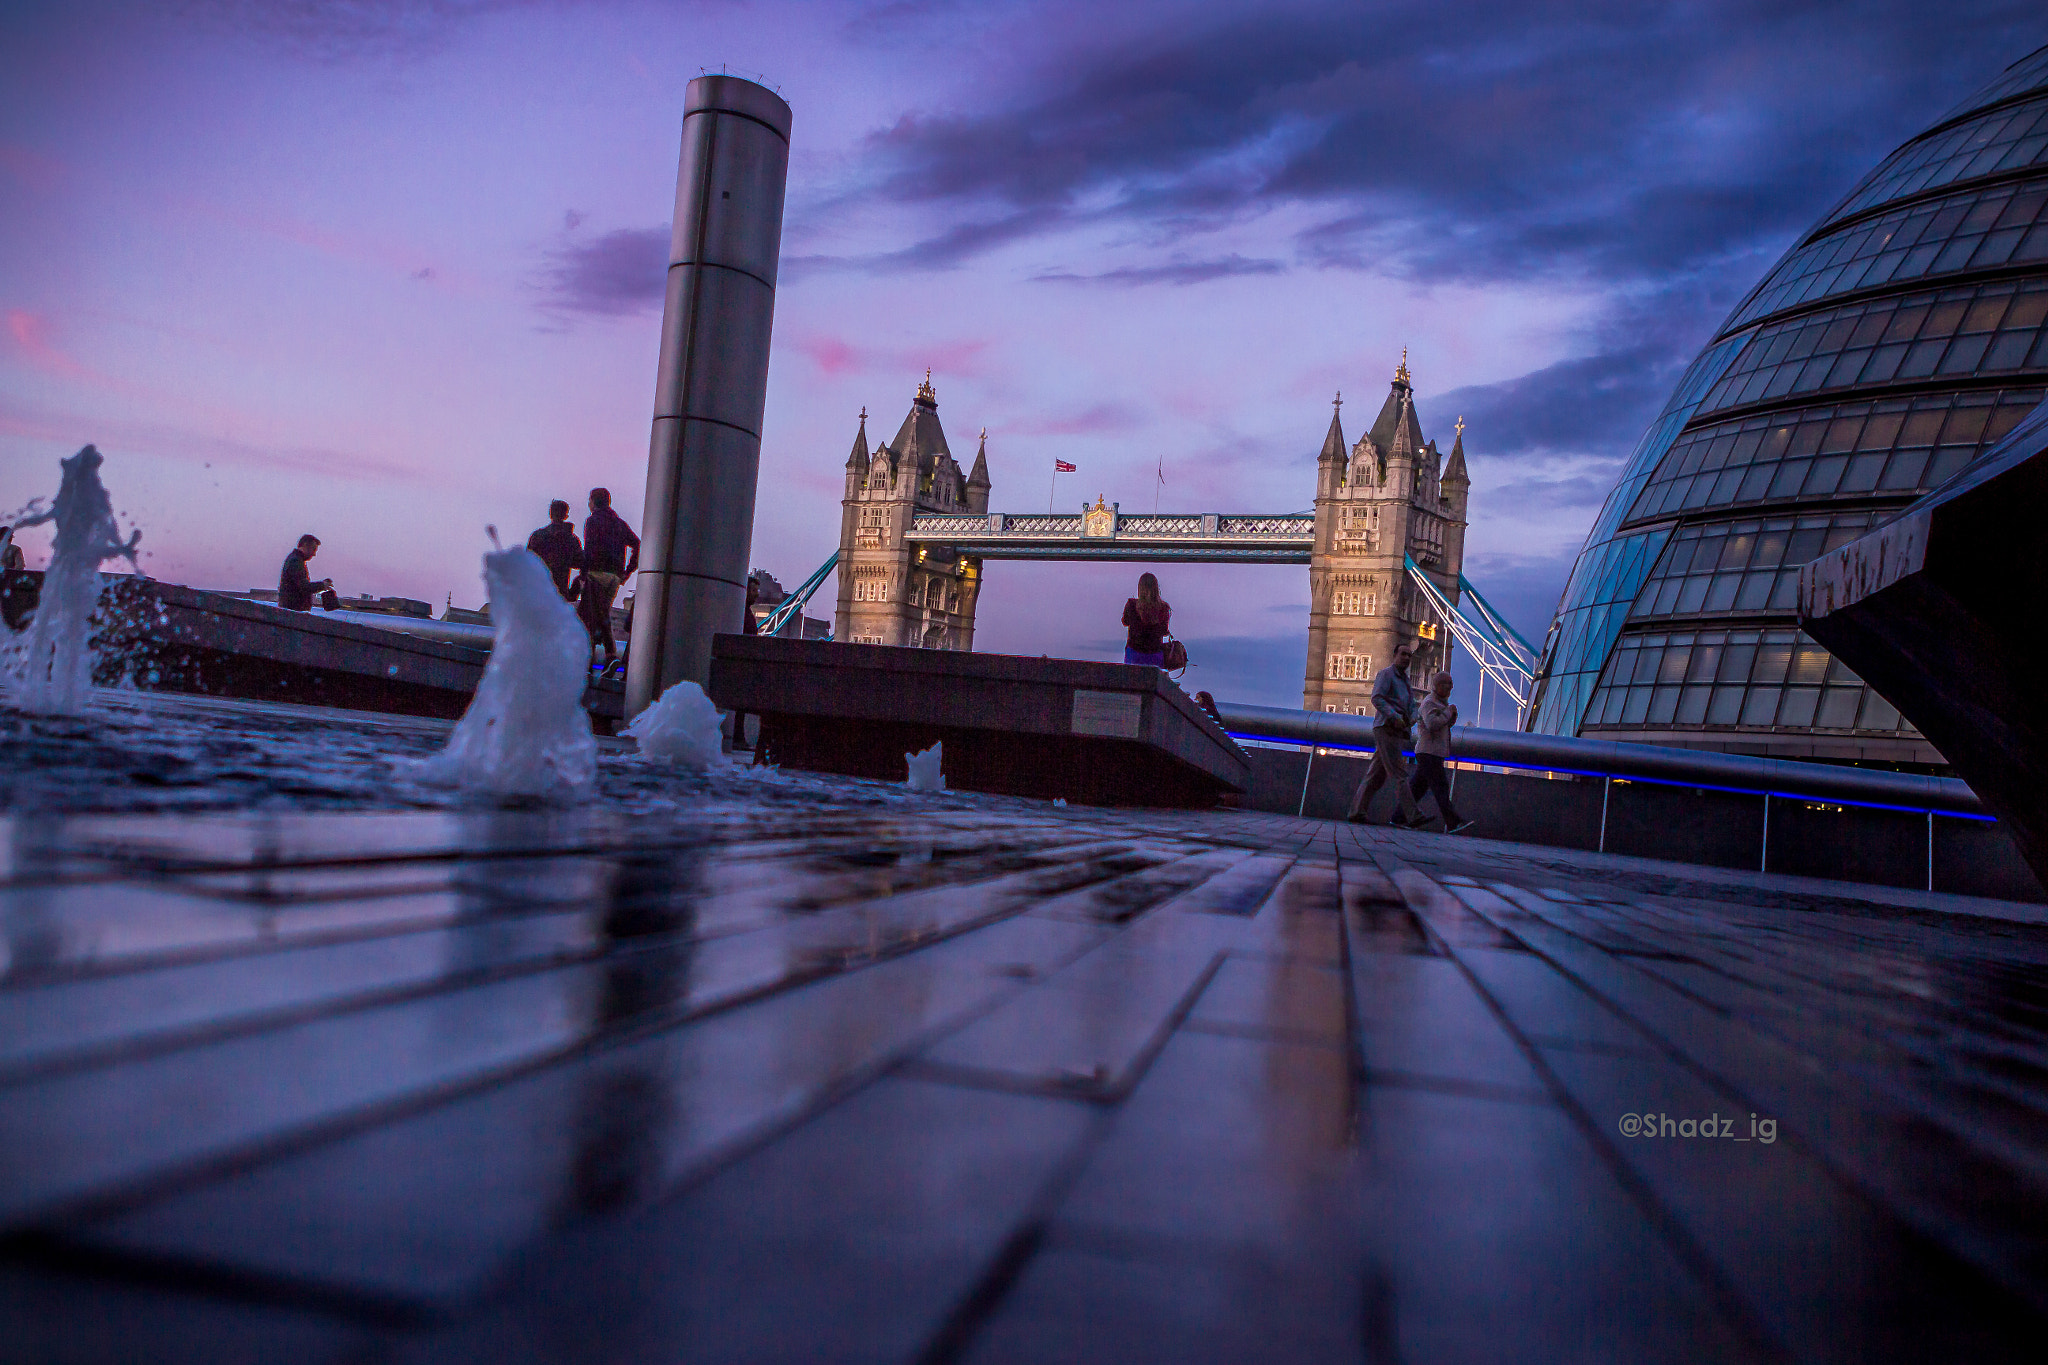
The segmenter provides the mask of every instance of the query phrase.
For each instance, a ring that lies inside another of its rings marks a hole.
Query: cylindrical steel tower
[[[775,93],[731,75],[697,77],[688,85],[658,373],[625,710],[634,716],[676,680],[706,681],[713,634],[742,628],[788,159],[791,110]]]

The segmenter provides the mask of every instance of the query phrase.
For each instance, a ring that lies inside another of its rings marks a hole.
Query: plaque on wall
[[[1071,728],[1073,734],[1137,739],[1141,734],[1142,696],[1136,693],[1096,691],[1077,689],[1074,694]]]

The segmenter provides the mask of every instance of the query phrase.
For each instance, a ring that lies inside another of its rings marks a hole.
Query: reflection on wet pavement
[[[32,1360],[884,1360],[2001,1359],[2034,1356],[2048,1301],[2048,927],[2027,907],[1696,870],[1259,815],[1058,810],[1025,801],[735,776],[583,810],[317,810],[16,814],[0,839],[0,1358]]]

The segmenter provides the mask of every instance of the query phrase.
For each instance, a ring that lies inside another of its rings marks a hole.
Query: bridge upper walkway
[[[1309,564],[1314,534],[1314,513],[1267,515],[1220,514],[1123,514],[1093,519],[1077,514],[1021,514],[993,513],[982,515],[916,515],[906,537],[910,542],[945,546],[986,559],[1215,562]]]

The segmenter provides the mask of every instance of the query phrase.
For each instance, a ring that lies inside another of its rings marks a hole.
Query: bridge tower
[[[864,410],[845,472],[834,639],[846,642],[970,651],[981,576],[981,561],[941,546],[913,545],[905,538],[915,514],[986,514],[990,488],[984,431],[972,473],[963,475],[947,447],[929,371],[894,439],[869,452]]]
[[[1410,556],[1453,603],[1457,601],[1470,484],[1462,444],[1462,419],[1447,465],[1433,440],[1425,441],[1415,408],[1405,350],[1388,396],[1368,433],[1347,451],[1342,430],[1340,394],[1318,459],[1314,538],[1310,562],[1310,617],[1303,708],[1369,715],[1373,675],[1389,661],[1395,644],[1406,638],[1418,645],[1411,676],[1420,684],[1447,660],[1450,639],[1404,571]],[[1420,638],[1426,623],[1437,638]]]

